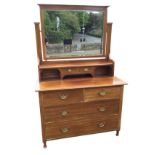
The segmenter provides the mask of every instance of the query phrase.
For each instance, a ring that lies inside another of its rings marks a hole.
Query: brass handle
[[[106,91],[102,90],[104,91],[100,91],[98,94],[101,96],[105,96],[107,94]]]
[[[99,123],[98,127],[99,126],[101,128],[105,126],[105,124],[103,123]]]
[[[61,114],[61,116],[65,116],[69,113],[66,111],[62,111]]]
[[[87,72],[88,70],[88,68],[84,68],[84,71]]]
[[[107,109],[104,107],[100,107],[99,110],[101,112],[103,112]]]
[[[65,133],[69,131],[69,129],[67,128],[61,128],[62,133]]]
[[[63,100],[67,99],[68,96],[63,94],[64,95],[60,95],[60,99]]]
[[[72,72],[72,69],[68,69],[68,72]]]

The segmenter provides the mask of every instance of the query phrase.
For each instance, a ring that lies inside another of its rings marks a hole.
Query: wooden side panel
[[[45,130],[45,126],[44,119],[45,121],[44,116],[45,115],[44,108],[42,106],[43,99],[42,96],[42,92],[39,92],[39,97],[40,111],[41,122],[42,132],[42,140],[45,145],[46,143]]]
[[[123,94],[124,86],[121,86],[121,90],[119,104],[119,118],[120,116],[119,121],[119,131],[121,127],[121,118],[122,110],[123,98]]]

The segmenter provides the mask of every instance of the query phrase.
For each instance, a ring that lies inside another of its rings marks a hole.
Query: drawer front
[[[82,74],[89,74],[87,73],[93,74],[94,73],[94,69],[96,68],[92,67],[79,67],[77,68],[64,68],[60,69],[62,76],[63,77],[67,75],[71,75]]]
[[[106,120],[102,118],[99,118],[95,120],[91,119],[85,120],[85,119],[74,121],[63,122],[59,122],[51,124],[46,125],[45,133],[46,139],[54,139],[68,137],[77,136],[81,135],[97,133],[107,131],[111,131],[116,130],[120,127],[118,127],[119,122],[118,118],[112,119],[106,119]]]
[[[119,110],[119,100],[112,100],[110,101],[100,101],[93,103],[95,102],[90,102],[86,104],[84,103],[75,104],[63,106],[53,107],[48,107],[44,108],[45,114],[44,118],[45,122],[52,122],[60,120],[64,120],[72,118],[73,119],[77,119],[84,116],[84,115],[95,114],[99,116],[104,116],[115,115],[113,114],[117,115]]]
[[[108,99],[119,99],[120,97],[121,91],[121,87],[105,87],[101,88],[92,88],[84,89],[84,101],[86,102],[90,101],[94,101]]]
[[[65,105],[73,103],[78,103],[83,101],[83,91],[79,89],[80,90],[70,90],[58,91],[54,91],[44,92],[42,95],[43,102],[43,106],[50,106]]]
[[[76,74],[79,72],[78,68],[64,68],[60,69],[60,70],[63,75],[67,75]]]

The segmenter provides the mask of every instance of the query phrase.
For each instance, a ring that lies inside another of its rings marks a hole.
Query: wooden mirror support
[[[110,131],[116,131],[116,135],[118,136],[120,129],[121,121],[121,117],[123,94],[123,88],[126,83],[114,76],[114,61],[110,57],[110,49],[111,39],[112,23],[107,23],[107,6],[86,6],[64,5],[39,5],[42,11],[43,8],[57,10],[72,10],[76,9],[83,10],[81,9],[90,10],[94,9],[100,11],[104,9],[105,16],[104,21],[104,54],[100,57],[82,57],[51,59],[46,59],[45,55],[44,46],[44,40],[40,23],[35,23],[36,40],[38,61],[39,81],[36,90],[39,94],[40,109],[42,129],[42,137],[45,148],[48,140],[92,134]]]
[[[110,56],[110,52],[111,38],[112,24],[113,23],[108,23],[107,26],[107,31],[106,35],[107,33],[106,38],[106,56],[105,56],[108,61]]]
[[[33,24],[35,24],[36,41],[37,49],[37,50],[38,64],[42,64],[42,56],[41,43],[40,31],[39,22],[37,22]]]

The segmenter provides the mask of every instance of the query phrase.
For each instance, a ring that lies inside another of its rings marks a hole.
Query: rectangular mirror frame
[[[107,27],[107,7],[109,6],[95,6],[79,5],[53,5],[43,4],[39,4],[40,10],[41,27],[41,32],[42,48],[42,57],[43,61],[52,60],[50,61],[55,60],[53,61],[57,60],[64,59],[62,60],[67,59],[88,58],[105,58],[106,54],[106,39],[107,35],[106,37]],[[103,36],[104,34],[103,48],[102,55],[96,56],[90,56],[74,57],[67,57],[57,58],[59,59],[55,58],[51,59],[52,58],[47,58],[46,56],[46,52],[44,40],[45,40],[44,37],[44,25],[43,27],[44,19],[43,14],[44,10],[54,10],[52,11],[61,10],[82,10],[99,11],[104,12],[104,21],[103,25],[104,27]]]

